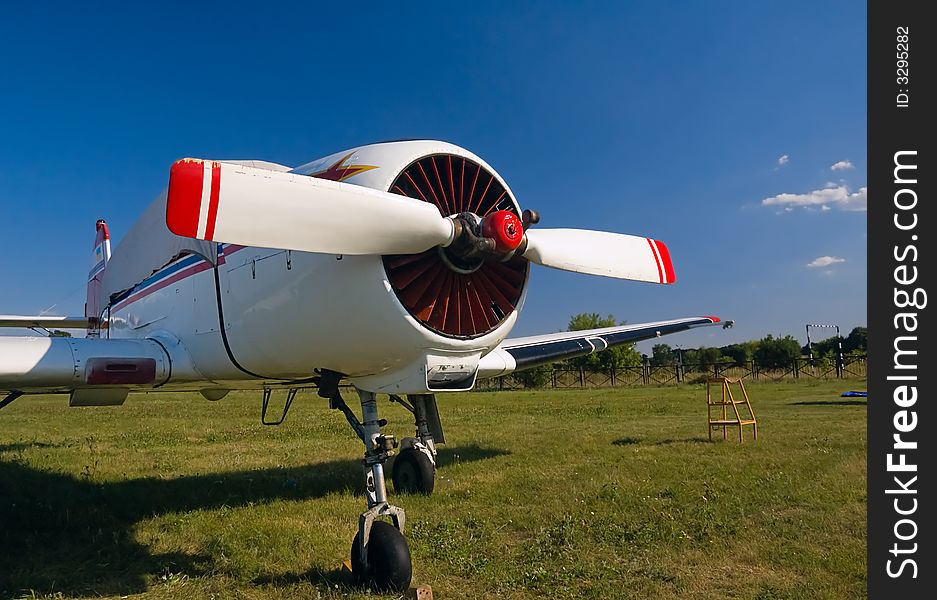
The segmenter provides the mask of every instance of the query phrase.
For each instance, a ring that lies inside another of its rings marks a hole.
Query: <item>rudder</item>
[[[101,297],[102,291],[102,278],[108,262],[111,256],[110,238],[106,222],[100,218],[96,223],[96,234],[92,258],[92,267],[88,274],[87,294],[85,308],[85,316],[89,318],[89,326],[86,337],[99,337],[102,313],[104,307],[104,303]]]

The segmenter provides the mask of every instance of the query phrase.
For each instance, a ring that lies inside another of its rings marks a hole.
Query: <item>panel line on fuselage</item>
[[[213,278],[220,336],[228,358],[232,365],[245,374],[258,379],[272,379],[280,381],[289,381],[257,374],[245,368],[235,357],[226,334],[218,267],[226,264],[228,257],[247,246],[231,244],[218,244],[216,248],[217,254],[217,267],[201,255],[188,253],[172,261],[115,299],[110,309],[112,313],[125,309],[132,304],[168,286],[210,269],[213,271]]]
[[[213,271],[214,280],[219,323],[219,329],[226,354],[233,365],[242,372],[253,377],[261,379],[277,379],[262,376],[247,369],[238,361],[234,354],[228,339],[225,326],[219,271],[217,266]],[[219,246],[219,265],[224,264],[222,260],[224,256],[224,250]],[[236,248],[239,249],[243,248],[243,246]]]

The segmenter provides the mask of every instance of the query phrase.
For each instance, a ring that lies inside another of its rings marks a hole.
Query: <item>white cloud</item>
[[[855,168],[851,161],[847,160],[843,160],[837,162],[830,167],[831,171],[835,171],[850,170]]]
[[[807,268],[819,268],[826,267],[830,266],[834,264],[846,262],[843,258],[831,256],[821,256],[806,264]]]
[[[760,202],[764,206],[782,206],[786,209],[793,207],[813,207],[820,206],[822,211],[833,207],[846,211],[867,211],[867,187],[862,187],[857,192],[851,193],[845,185],[836,186],[829,186],[803,194],[795,194],[785,193],[764,199]],[[827,209],[821,208],[826,205]]]
[[[790,157],[786,154],[784,154],[777,159],[777,165],[782,166],[789,162]]]

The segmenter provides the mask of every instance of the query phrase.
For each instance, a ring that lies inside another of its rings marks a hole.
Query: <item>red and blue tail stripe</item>
[[[201,256],[193,254],[188,254],[170,263],[117,298],[112,310],[116,312],[125,308],[129,305],[190,276],[212,268],[212,264]],[[225,257],[243,248],[245,246],[218,244],[218,265],[225,264]]]

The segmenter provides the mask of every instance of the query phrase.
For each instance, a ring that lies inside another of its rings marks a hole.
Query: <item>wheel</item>
[[[408,589],[412,576],[412,565],[410,552],[405,537],[392,525],[384,521],[374,521],[371,528],[367,549],[368,565],[361,565],[359,550],[359,536],[355,536],[351,551],[352,574],[357,583],[379,591],[401,592]]]
[[[415,448],[406,448],[395,458],[392,469],[392,476],[395,492],[399,494],[414,494],[418,493],[426,495],[431,494],[434,488],[435,476],[435,469],[430,459],[421,451]]]

